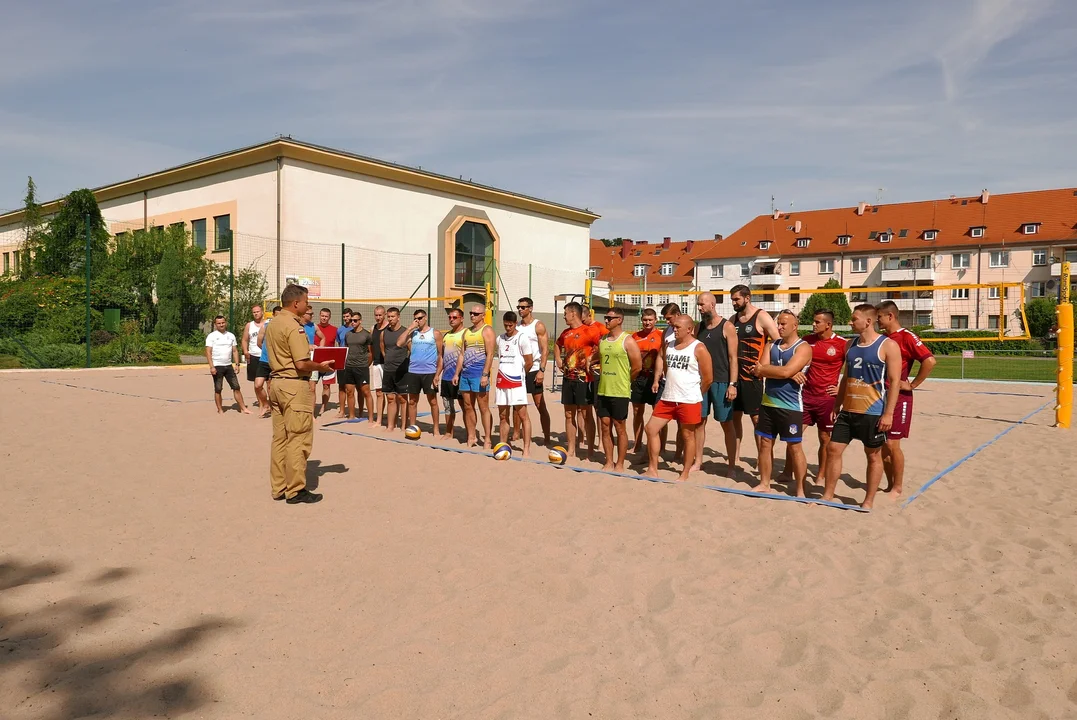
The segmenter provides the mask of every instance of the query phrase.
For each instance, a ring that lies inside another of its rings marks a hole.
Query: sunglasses
[[[483,312],[470,312],[469,314],[472,316],[480,316],[484,314]]]
[[[516,307],[518,310],[529,309],[532,307],[528,305],[517,305]]]
[[[611,321],[619,318],[615,315],[605,315],[604,318],[607,321]]]

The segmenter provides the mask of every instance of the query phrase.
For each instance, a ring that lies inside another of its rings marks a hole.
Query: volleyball
[[[492,454],[495,460],[502,461],[508,460],[512,455],[512,448],[507,443],[501,442],[493,447]]]
[[[548,461],[553,464],[558,465],[564,465],[567,459],[567,451],[562,446],[555,446],[548,451]]]
[[[412,439],[417,439],[421,437],[421,432],[420,428],[416,425],[410,425],[405,428],[404,434],[407,438]]]

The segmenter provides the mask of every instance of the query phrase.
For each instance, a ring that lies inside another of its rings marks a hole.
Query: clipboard
[[[345,365],[348,351],[348,347],[316,347],[312,349],[312,361],[320,363],[330,360],[334,360],[335,362],[333,367],[334,371],[342,369]]]

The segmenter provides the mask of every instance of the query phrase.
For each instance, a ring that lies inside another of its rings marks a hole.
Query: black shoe
[[[286,496],[282,494],[283,495],[278,496],[274,496],[272,499],[275,501],[279,501],[284,500]]]
[[[286,500],[287,504],[316,503],[322,500],[322,494],[312,493],[304,488],[294,496]]]

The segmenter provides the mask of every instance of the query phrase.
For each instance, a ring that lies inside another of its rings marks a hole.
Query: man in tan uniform
[[[274,500],[286,499],[288,504],[313,503],[322,500],[322,495],[307,491],[305,481],[306,463],[312,448],[313,432],[313,399],[309,381],[312,371],[324,373],[333,372],[333,362],[315,363],[310,358],[310,346],[300,318],[310,309],[307,288],[297,285],[287,285],[281,296],[282,309],[266,327],[264,341],[267,346],[271,376],[269,395],[273,432],[270,467],[272,496]]]

